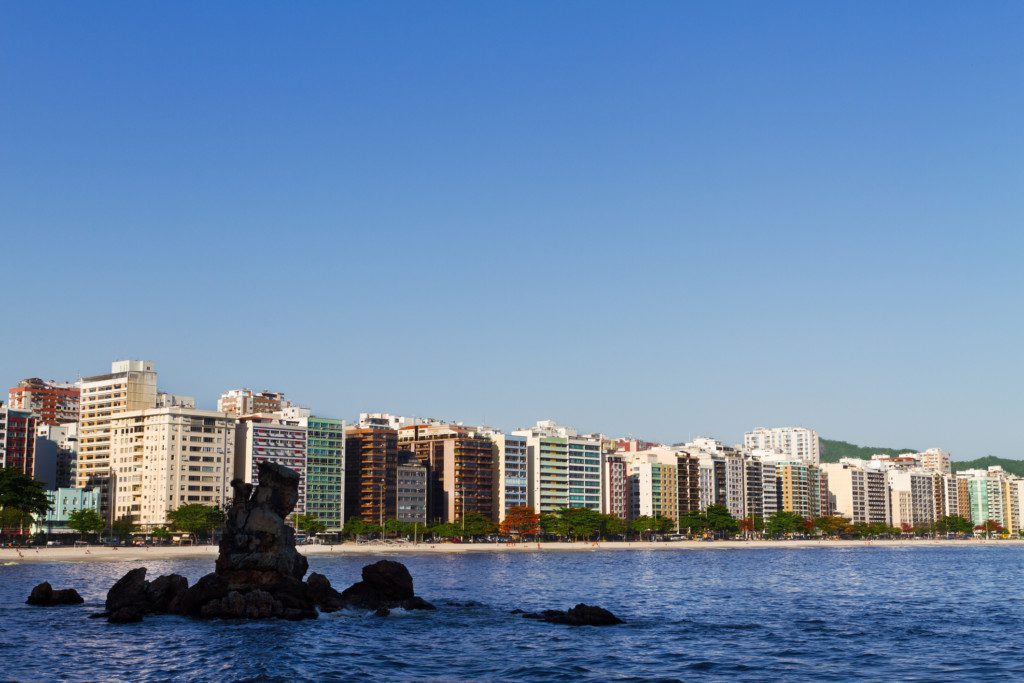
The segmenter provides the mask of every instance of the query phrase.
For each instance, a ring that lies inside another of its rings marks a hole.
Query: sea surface
[[[345,610],[305,622],[195,621],[173,616],[150,616],[141,624],[113,625],[87,615],[100,610],[107,589],[137,562],[8,565],[0,567],[0,671],[1,680],[244,681],[341,680],[831,680],[1024,680],[1024,549],[984,547],[623,551],[401,555],[414,577],[417,593],[438,606],[437,612],[394,613],[387,619]],[[581,601],[607,607],[629,623],[610,628],[570,627],[526,620],[509,613],[513,609],[567,608]],[[361,566],[388,553],[310,558],[311,571],[324,572],[340,590],[358,579]],[[45,579],[57,588],[76,587],[87,601],[85,606],[41,608],[23,604],[33,585]],[[150,578],[176,571],[194,580],[213,569],[209,559],[147,562]]]

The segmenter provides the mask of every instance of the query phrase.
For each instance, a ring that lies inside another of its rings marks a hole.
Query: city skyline
[[[177,392],[195,394],[205,407],[224,388],[260,383],[337,416],[378,409],[514,426],[547,416],[588,429],[668,441],[706,433],[732,442],[754,425],[807,424],[824,435],[866,445],[947,449],[958,458],[1021,456],[1014,428],[1022,409],[1021,318],[1024,195],[1019,191],[1024,68],[1018,49],[1024,13],[1017,3],[993,3],[982,13],[958,4],[843,6],[798,2],[788,6],[652,4],[640,13],[612,3],[590,3],[585,13],[550,5],[430,7],[413,4],[278,6],[8,4],[0,28],[0,85],[14,106],[1,108],[0,258],[11,330],[0,358],[0,378],[71,377],[104,368],[112,357],[155,359]]]

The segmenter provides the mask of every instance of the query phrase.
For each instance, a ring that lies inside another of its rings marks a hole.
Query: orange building
[[[72,384],[48,382],[38,378],[30,378],[20,381],[16,387],[9,389],[9,406],[14,409],[30,411],[36,415],[41,424],[56,425],[77,422],[79,418],[80,402],[80,389]]]

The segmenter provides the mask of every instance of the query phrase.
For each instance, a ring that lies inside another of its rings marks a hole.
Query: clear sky
[[[348,418],[363,410],[434,416],[511,428],[549,417],[585,430],[674,441],[703,434],[734,442],[753,426],[806,425],[829,437],[871,445],[948,448],[956,459],[992,454],[1024,458],[1021,441],[1024,311],[1024,4],[1019,2],[603,3],[552,3],[99,3],[0,3],[0,275],[4,284],[0,383],[32,375],[60,379],[105,372],[114,357],[156,360],[162,390],[194,395],[207,407],[228,387],[275,388],[322,414]]]

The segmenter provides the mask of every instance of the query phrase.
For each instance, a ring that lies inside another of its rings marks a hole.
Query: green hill
[[[991,455],[968,461],[952,461],[951,465],[954,471],[960,471],[968,469],[986,469],[987,467],[997,465],[1002,467],[1005,471],[1018,476],[1024,476],[1024,460],[1017,460],[997,457]]]
[[[868,459],[874,454],[895,455],[918,452],[914,449],[895,449],[882,447],[860,446],[843,441],[823,439],[820,440],[822,462],[836,462],[841,458],[846,457]],[[954,472],[970,469],[985,469],[990,466],[1000,466],[1009,473],[1024,477],[1024,460],[1007,459],[989,455],[967,461],[952,461],[951,465]]]
[[[895,455],[919,452],[914,449],[895,449],[882,447],[860,446],[847,442],[820,438],[821,462],[838,462],[840,458],[848,457],[853,458],[870,459],[874,454]]]

